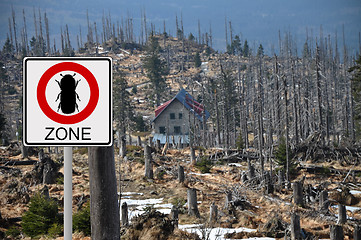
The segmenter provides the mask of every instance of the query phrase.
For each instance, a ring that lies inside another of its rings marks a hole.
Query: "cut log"
[[[331,225],[330,230],[330,240],[342,240],[344,239],[343,230],[342,226],[338,225]]]
[[[187,197],[188,211],[188,215],[192,216],[196,216],[198,219],[200,216],[197,205],[197,194],[196,189],[192,188],[188,188],[190,189],[187,189]]]

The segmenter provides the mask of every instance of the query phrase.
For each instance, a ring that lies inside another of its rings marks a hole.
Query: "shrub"
[[[58,207],[54,200],[48,199],[39,193],[32,197],[30,201],[29,210],[25,212],[22,218],[22,227],[24,233],[32,238],[43,234],[47,234],[52,225],[57,223],[61,223],[62,220],[58,212]]]
[[[89,236],[91,235],[91,231],[90,214],[90,205],[91,204],[87,203],[84,208],[73,215],[73,230],[77,231],[82,232],[86,235]]]
[[[212,161],[205,156],[203,156],[200,161],[197,161],[195,165],[196,168],[202,172],[200,173],[209,173],[211,169],[213,166]]]
[[[279,145],[275,152],[275,162],[284,170],[286,170],[287,164],[286,147],[285,138],[281,137]],[[297,165],[297,163],[295,159],[294,158],[294,154],[290,147],[288,147],[288,151],[289,167],[289,171],[290,173],[294,173],[296,169]]]
[[[48,231],[48,235],[53,238],[55,238],[59,236],[62,236],[63,234],[63,224],[58,223],[54,223],[50,228]]]
[[[19,227],[14,226],[10,227],[6,232],[6,236],[8,237],[12,237],[15,238],[19,236],[20,236],[21,232]]]

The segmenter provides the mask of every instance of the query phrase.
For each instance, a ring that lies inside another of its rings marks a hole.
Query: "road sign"
[[[23,106],[24,104],[23,132],[24,144],[28,146],[108,146],[112,144],[112,58],[104,57],[89,57],[85,58],[71,57],[28,57],[23,60],[24,91]]]

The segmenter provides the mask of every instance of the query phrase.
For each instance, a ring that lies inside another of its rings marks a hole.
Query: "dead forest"
[[[87,16],[87,29],[80,28],[73,43],[67,24],[60,29],[60,46],[56,39],[51,39],[51,21],[47,13],[33,8],[33,19],[26,19],[25,12],[12,14],[8,19],[9,29],[8,37],[1,51],[0,62],[0,134],[2,141],[0,152],[0,239],[29,239],[35,237],[62,239],[62,222],[57,220],[38,234],[23,222],[28,216],[35,198],[46,199],[55,203],[58,212],[51,219],[61,218],[63,194],[63,166],[62,149],[57,147],[39,148],[28,148],[22,145],[22,59],[26,56],[110,56],[113,60],[114,147],[107,156],[114,161],[115,181],[118,194],[117,209],[121,216],[119,239],[235,239],[268,237],[274,239],[361,239],[361,172],[360,117],[360,67],[359,56],[350,55],[345,34],[323,35],[322,25],[316,37],[306,30],[303,48],[299,49],[291,32],[278,32],[279,38],[267,55],[263,46],[249,43],[245,37],[233,31],[231,19],[225,19],[225,52],[215,51],[213,47],[212,26],[206,32],[198,20],[198,33],[186,33],[181,15],[175,17],[174,22],[156,26],[147,19],[144,9],[139,19],[130,15],[118,17],[104,14],[100,23],[94,22]],[[189,129],[189,145],[184,148],[171,141],[162,146],[152,143],[152,121],[156,107],[172,98],[183,87],[210,112],[210,118],[202,126]],[[91,148],[74,148],[73,179],[73,214],[89,211],[90,194]],[[73,239],[90,239],[91,233],[82,228],[76,228]],[[162,68],[148,64],[148,56],[156,56]],[[149,71],[159,72],[159,78],[154,80],[149,77]],[[26,31],[30,23],[34,25],[35,33]],[[90,227],[90,215],[85,224]]]

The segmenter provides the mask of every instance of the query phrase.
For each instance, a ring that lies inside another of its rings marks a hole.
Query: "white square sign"
[[[104,57],[28,57],[23,59],[23,91],[24,95],[23,100],[24,115],[23,120],[23,139],[25,146],[112,146],[112,58]]]

